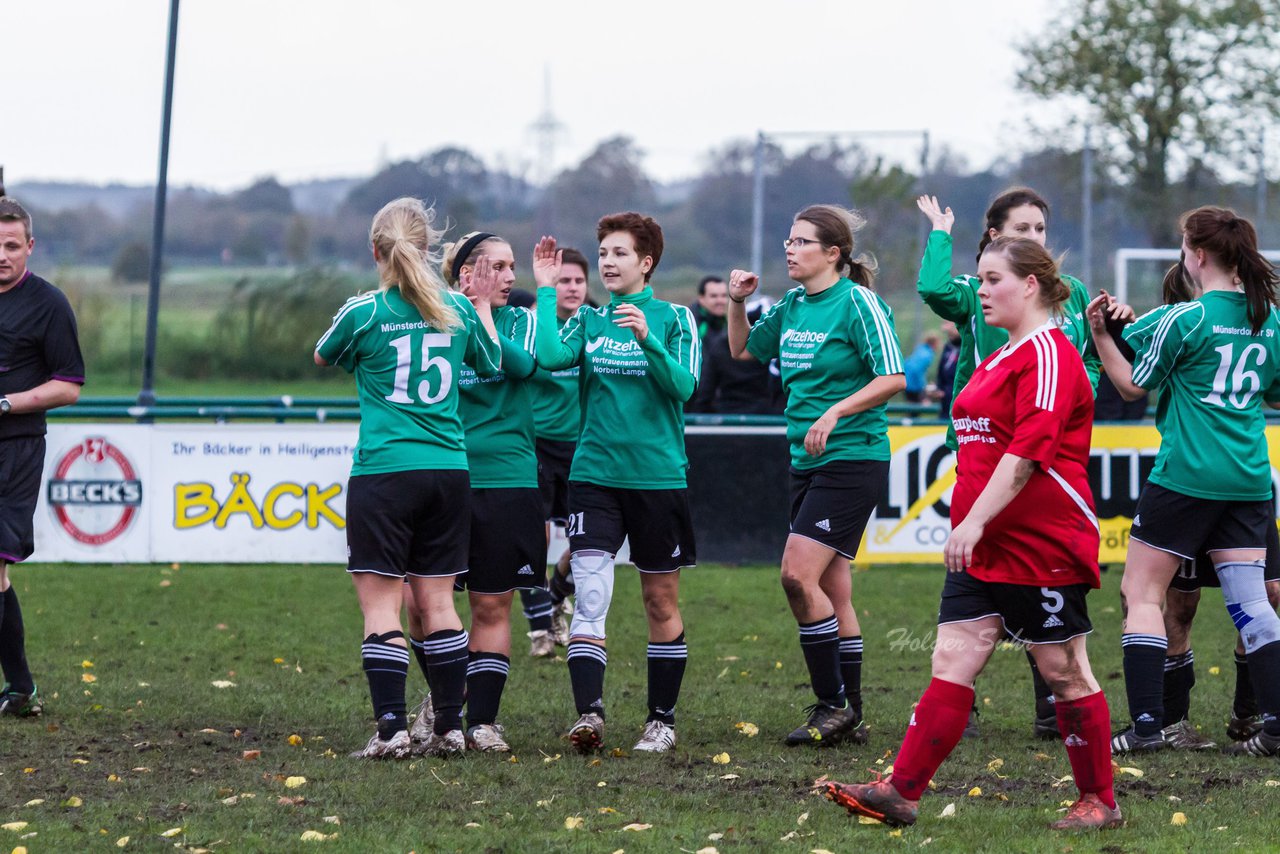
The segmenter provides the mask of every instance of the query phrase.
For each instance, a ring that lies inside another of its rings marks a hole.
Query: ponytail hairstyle
[[[1063,306],[1071,295],[1070,286],[1060,277],[1058,264],[1046,249],[1034,240],[1018,237],[1000,236],[988,242],[982,254],[997,254],[1004,257],[1015,276],[1024,279],[1033,275],[1037,280],[1042,305],[1053,314],[1061,314]]]
[[[415,198],[403,197],[386,204],[374,218],[370,230],[370,242],[376,251],[379,262],[380,288],[386,290],[397,286],[402,296],[417,309],[426,324],[437,329],[447,331],[459,328],[462,320],[445,299],[446,286],[436,271],[428,264],[431,246],[439,241],[443,233],[433,229],[434,211]]]
[[[485,254],[483,247],[487,245],[500,244],[508,244],[502,238],[487,232],[475,231],[464,235],[456,241],[445,244],[442,250],[441,270],[448,285],[456,288],[459,282],[461,269],[466,266],[473,266],[476,259]]]
[[[1164,304],[1169,305],[1195,300],[1195,286],[1186,273],[1181,258],[1178,263],[1170,267],[1166,272],[1162,281],[1162,299]]]
[[[1002,231],[1011,210],[1030,204],[1040,209],[1047,222],[1050,212],[1048,202],[1031,188],[1018,186],[1007,189],[994,199],[985,214],[985,223],[977,253],[977,259],[980,260],[983,253],[992,240],[990,234],[991,230]]]
[[[854,235],[866,225],[866,219],[861,213],[834,205],[821,204],[808,206],[797,213],[793,218],[794,222],[807,222],[814,226],[818,239],[824,247],[836,247],[840,253],[836,266],[837,272],[858,284],[872,287],[878,266],[874,256],[861,252],[855,257],[853,253],[856,247]]]
[[[1213,257],[1218,265],[1235,276],[1243,286],[1248,305],[1247,316],[1254,335],[1258,334],[1277,300],[1277,287],[1280,282],[1274,267],[1258,250],[1257,233],[1252,223],[1229,209],[1212,206],[1203,206],[1183,214],[1178,221],[1187,247],[1191,249],[1201,249]]]

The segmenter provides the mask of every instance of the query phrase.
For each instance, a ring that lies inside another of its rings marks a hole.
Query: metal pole
[[[155,405],[154,380],[155,358],[164,232],[169,147],[179,5],[179,0],[171,0],[167,46],[166,73],[162,118],[158,178],[156,188],[150,263],[150,270],[142,385],[138,397],[138,404],[145,406]]]
[[[754,157],[753,180],[752,219],[751,252],[751,270],[762,275],[763,255],[764,176],[764,160],[766,137],[764,131],[758,131]]]
[[[1082,155],[1082,229],[1083,278],[1086,285],[1092,282],[1092,250],[1093,212],[1093,175],[1091,125],[1086,124],[1084,130],[1084,143]]]

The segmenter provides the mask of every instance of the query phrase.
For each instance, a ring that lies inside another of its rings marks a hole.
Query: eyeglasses
[[[821,241],[802,237],[794,237],[783,241],[784,249],[789,249],[793,247],[799,250],[810,244],[821,245]]]

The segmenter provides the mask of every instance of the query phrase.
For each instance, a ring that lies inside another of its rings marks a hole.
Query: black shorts
[[[45,436],[22,437],[0,440],[0,561],[16,563],[27,559],[34,551],[34,515],[39,495],[44,464]]]
[[[569,474],[574,454],[577,446],[576,442],[544,439],[537,439],[535,443],[535,451],[538,463],[538,481],[544,507],[543,518],[561,525],[566,525],[568,514],[568,492]]]
[[[468,572],[459,581],[460,587],[476,593],[501,594],[520,588],[542,588],[546,586],[546,557],[547,547],[540,493],[536,487],[523,488],[476,488],[471,490],[471,516]]]
[[[631,562],[642,572],[664,573],[696,564],[695,542],[686,489],[622,489],[581,482],[571,482],[569,497],[570,514],[567,529],[571,551],[595,550],[616,554],[629,537]]]
[[[1190,560],[1200,553],[1228,549],[1263,549],[1267,547],[1268,529],[1276,526],[1272,499],[1256,501],[1229,501],[1198,498],[1164,488],[1156,484],[1146,483],[1140,495],[1130,533],[1130,538],[1162,551]]]
[[[1204,587],[1220,587],[1220,580],[1215,570],[1210,555],[1206,552],[1200,551],[1194,560],[1182,560],[1170,586],[1188,593]],[[1268,525],[1264,577],[1267,582],[1280,581],[1280,531],[1275,524]]]
[[[874,509],[885,495],[888,487],[889,462],[877,460],[837,460],[814,469],[804,470],[790,467],[790,492],[791,498],[790,533],[813,540],[850,559],[855,556],[866,526]]]
[[[1050,587],[1044,587],[984,581],[974,577],[967,572],[947,572],[939,610],[938,625],[968,622],[991,616],[1000,617],[1007,634],[1017,641],[1032,644],[1060,643],[1093,630],[1087,612],[1086,595],[1091,588],[1087,583]]]
[[[347,501],[348,572],[402,577],[407,575],[425,577],[454,576],[466,571],[468,540],[471,521],[469,473],[464,470],[415,470],[354,476],[349,479]]]

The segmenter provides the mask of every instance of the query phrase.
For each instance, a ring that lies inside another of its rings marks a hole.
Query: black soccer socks
[[[580,714],[594,713],[604,717],[603,690],[604,676],[607,663],[607,653],[604,647],[582,641],[571,640],[567,652],[567,660],[576,710]]]
[[[839,638],[839,666],[847,698],[859,720],[863,718],[862,705],[861,682],[863,654],[863,639],[861,635]]]
[[[1164,721],[1163,692],[1164,667],[1168,640],[1162,636],[1138,633],[1126,633],[1122,636],[1123,666],[1129,711],[1137,736],[1150,737],[1160,733]]]
[[[647,651],[648,669],[648,692],[649,714],[647,720],[656,720],[673,727],[675,723],[674,713],[687,663],[687,648],[684,631],[674,641],[660,643],[649,642]]]
[[[844,708],[846,703],[845,689],[841,675],[837,618],[833,615],[828,618],[810,623],[799,624],[800,642],[810,677],[812,688],[817,699],[824,704],[833,708]]]
[[[433,730],[436,735],[444,735],[453,730],[461,729],[461,715],[467,678],[469,635],[464,629],[432,632],[424,641],[429,683],[435,714]]]
[[[8,590],[0,593],[0,666],[3,670],[4,678],[12,690],[19,693],[29,694],[34,691],[34,685],[25,655],[25,637],[23,620],[16,589],[12,584]]]
[[[403,645],[404,633],[398,630],[381,634],[370,634],[364,640],[362,646],[362,663],[368,682],[374,715],[377,722],[379,737],[385,740],[391,738],[396,732],[407,729],[407,721],[405,697],[405,682],[408,670],[409,656],[408,649]],[[391,642],[398,640],[399,644]]]
[[[499,653],[472,651],[469,656],[466,680],[466,692],[467,724],[468,728],[483,724],[494,724],[496,720],[504,688],[508,677],[510,660],[508,656]]]
[[[1166,657],[1164,666],[1163,691],[1164,722],[1169,725],[1189,718],[1190,694],[1195,682],[1193,650],[1188,649],[1184,654]]]

